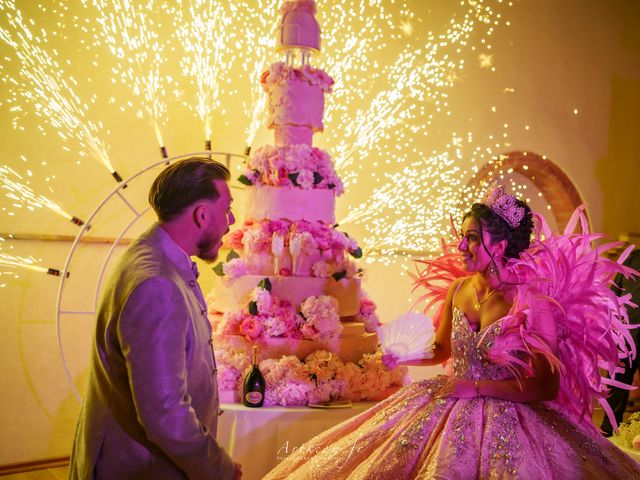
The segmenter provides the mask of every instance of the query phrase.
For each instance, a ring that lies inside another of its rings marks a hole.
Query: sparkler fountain
[[[335,153],[338,172],[348,187],[364,181],[373,181],[374,195],[350,206],[340,223],[352,226],[359,224],[367,226],[362,248],[370,252],[367,261],[398,251],[429,249],[443,231],[442,213],[456,212],[458,200],[456,179],[465,174],[454,166],[460,161],[462,144],[470,144],[472,135],[454,134],[442,151],[423,154],[411,144],[416,138],[428,136],[434,114],[448,115],[447,93],[457,81],[464,67],[462,52],[475,48],[471,41],[472,35],[488,37],[501,19],[486,0],[459,4],[462,22],[453,15],[444,35],[429,34],[423,46],[407,41],[391,65],[378,64],[378,54],[395,39],[399,20],[390,9],[383,9],[380,3],[337,0],[323,12],[328,54],[316,60],[321,67],[332,72],[340,87],[324,113],[329,133],[324,137]],[[233,3],[234,11],[207,11],[205,2],[193,2],[191,11],[169,16],[169,22],[162,25],[153,22],[160,11],[152,0],[133,5],[129,1],[107,2],[81,1],[86,10],[81,17],[66,18],[67,5],[60,2],[60,28],[86,29],[77,18],[93,19],[89,49],[107,46],[116,62],[112,82],[128,85],[131,96],[140,100],[142,107],[134,113],[151,124],[164,160],[146,167],[124,181],[110,162],[110,152],[103,138],[108,129],[88,115],[97,95],[87,100],[78,91],[85,79],[72,77],[70,62],[46,42],[52,38],[21,13],[13,0],[2,0],[4,23],[0,35],[22,66],[17,76],[2,68],[0,75],[10,97],[11,110],[24,117],[30,104],[36,112],[40,130],[53,129],[65,143],[74,140],[79,156],[97,160],[120,184],[88,217],[86,226],[74,215],[64,214],[71,221],[76,218],[81,229],[63,270],[58,312],[92,312],[92,308],[64,305],[64,283],[90,226],[101,232],[100,216],[117,204],[124,208],[126,222],[110,232],[101,231],[116,239],[100,272],[96,292],[118,242],[145,211],[136,201],[138,175],[180,157],[168,158],[161,131],[166,125],[168,92],[178,98],[184,94],[165,70],[168,50],[184,49],[183,73],[197,84],[197,98],[183,98],[185,106],[199,105],[197,113],[205,131],[205,145],[209,146],[212,126],[223,123],[215,109],[225,104],[224,94],[237,98],[239,93],[221,84],[218,77],[204,74],[209,71],[225,71],[242,60],[242,73],[254,79],[263,68],[274,33],[271,12],[281,0],[256,0],[252,3]],[[247,154],[261,123],[265,96],[258,93],[260,88],[251,80],[251,95],[239,95],[250,100],[244,102]],[[290,49],[289,64],[306,65],[314,49]],[[402,0],[391,1],[404,18],[402,32],[414,16]],[[214,23],[219,29],[205,43],[187,32],[207,32]],[[472,155],[480,161],[491,158],[493,150],[477,147]],[[199,153],[228,161],[241,155],[207,151]],[[424,205],[431,205],[436,191],[441,209],[425,212]],[[434,187],[416,191],[412,185],[423,183],[426,175]],[[42,201],[43,206],[62,215],[55,201]],[[129,99],[118,102],[122,111],[134,106]],[[432,112],[415,106],[419,101],[434,107]],[[25,257],[16,256],[12,269]],[[14,191],[13,196],[21,198],[27,194]],[[252,52],[238,58],[237,52]],[[135,190],[125,194],[125,186]]]

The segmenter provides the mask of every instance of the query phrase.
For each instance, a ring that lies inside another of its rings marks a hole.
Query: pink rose
[[[240,325],[239,328],[240,333],[246,337],[247,339],[251,341],[259,338],[263,331],[263,327],[260,321],[253,317],[246,318]]]
[[[305,322],[301,327],[300,330],[304,338],[313,339],[315,339],[318,334],[318,333],[310,323]]]
[[[333,272],[329,265],[323,261],[317,261],[312,266],[312,271],[314,276],[321,278],[326,278],[330,276]]]
[[[326,261],[331,261],[334,257],[332,250],[328,249],[324,250],[322,250],[322,258]]]
[[[256,304],[259,313],[265,315],[271,315],[273,312],[274,304],[273,299],[270,292],[264,289],[257,287],[252,292],[251,298]]]
[[[272,220],[268,222],[268,228],[270,232],[275,233],[279,233],[285,236],[288,232],[290,226],[288,221],[284,220]]]
[[[245,317],[241,310],[236,312],[226,312],[215,326],[215,330],[216,334],[221,335],[237,334],[239,330],[239,326]]]
[[[238,229],[231,232],[225,236],[224,244],[229,248],[238,251],[242,251],[244,247],[243,241],[244,233],[243,229]]]
[[[360,300],[360,314],[363,315],[367,316],[375,313],[377,308],[376,304],[370,299],[366,297],[362,297]]]
[[[312,189],[314,184],[314,178],[313,173],[307,170],[301,170],[297,177],[297,183],[304,189]]]

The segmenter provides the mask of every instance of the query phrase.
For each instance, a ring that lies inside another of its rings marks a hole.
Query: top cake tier
[[[315,18],[316,6],[314,0],[286,0],[282,6],[282,17],[279,34],[277,38],[277,49],[282,50],[294,48],[298,48],[318,52],[320,49],[320,38],[321,36],[319,24]]]
[[[294,67],[287,65],[283,62],[278,62],[271,65],[269,69],[262,74],[261,82],[268,95],[267,115],[268,113],[267,127],[275,130],[275,145],[288,145],[305,144],[311,146],[313,133],[323,129],[324,94],[331,92],[334,81],[330,76],[323,71],[307,65],[299,67]]]

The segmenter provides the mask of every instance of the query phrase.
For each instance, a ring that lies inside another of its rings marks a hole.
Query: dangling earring
[[[499,275],[499,271],[496,264],[493,258],[490,264],[487,269],[487,275],[491,277],[496,277],[496,279]]]

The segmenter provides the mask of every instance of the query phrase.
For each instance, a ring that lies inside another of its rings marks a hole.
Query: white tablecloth
[[[319,433],[373,406],[376,402],[356,402],[350,408],[334,409],[318,409],[306,407],[273,407],[249,408],[239,404],[221,403],[222,414],[219,418],[217,438],[234,459],[242,464],[243,479],[250,480],[260,479],[296,448]]]

